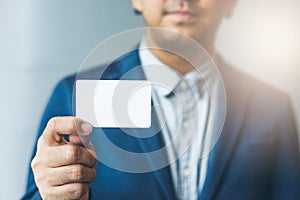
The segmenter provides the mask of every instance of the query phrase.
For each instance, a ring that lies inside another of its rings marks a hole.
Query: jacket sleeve
[[[48,120],[55,116],[73,116],[72,103],[73,87],[75,79],[75,76],[70,76],[60,81],[56,86],[50,98],[43,115],[39,128],[32,154],[30,161],[32,160],[36,153],[37,147],[37,141],[43,132],[43,131],[47,124]],[[21,199],[32,199],[36,200],[37,199],[41,199],[38,189],[35,183],[33,173],[29,163],[29,169],[28,173],[26,190],[24,195]]]

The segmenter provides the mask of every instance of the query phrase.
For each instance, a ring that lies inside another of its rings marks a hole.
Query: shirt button
[[[184,121],[183,124],[183,128],[185,129],[189,128],[190,124],[188,121]]]
[[[191,174],[189,169],[188,168],[184,168],[186,169],[183,169],[182,173],[183,177],[188,178],[190,175]]]
[[[187,83],[184,81],[183,80],[180,84],[180,88],[183,90],[187,88]]]

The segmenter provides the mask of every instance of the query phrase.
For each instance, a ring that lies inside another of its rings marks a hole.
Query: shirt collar
[[[166,96],[171,92],[172,92],[181,79],[180,75],[174,70],[173,69],[162,62],[154,55],[148,47],[146,43],[146,39],[144,38],[143,38],[140,44],[139,49],[139,55],[144,72],[147,79],[148,80],[155,86],[162,86],[160,90],[159,89],[160,94]]]
[[[195,70],[190,72],[183,76],[159,60],[151,51],[147,44],[145,37],[144,36],[140,43],[139,48],[139,55],[144,72],[147,79],[151,82],[154,87],[158,86],[162,86],[158,91],[159,95],[166,96],[173,92],[182,82],[185,82],[191,86],[196,87],[198,92],[200,96],[204,86],[205,85],[203,80],[206,80],[206,84],[210,84],[212,77],[212,71],[210,66],[209,61],[205,62],[199,67],[197,71]]]

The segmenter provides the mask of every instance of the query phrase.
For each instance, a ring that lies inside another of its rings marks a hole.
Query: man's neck
[[[196,52],[192,50],[191,52],[189,48],[184,49],[186,48],[184,46],[174,47],[177,48],[181,48],[177,51],[182,53],[181,55],[170,51],[166,50],[166,48],[159,48],[158,49],[159,45],[150,40],[147,40],[148,46],[153,47],[157,47],[155,48],[150,48],[151,52],[162,62],[175,70],[179,73],[183,75],[184,75],[193,70],[202,64],[205,58],[207,60],[210,55],[213,59],[215,57],[216,53],[215,49],[212,47],[215,45],[208,45],[212,48],[199,48],[198,52]]]
[[[152,53],[161,61],[168,66],[172,68],[179,73],[183,75],[184,75],[193,70],[194,69],[193,65],[186,60],[179,56],[173,53],[162,50],[155,49],[151,49]]]

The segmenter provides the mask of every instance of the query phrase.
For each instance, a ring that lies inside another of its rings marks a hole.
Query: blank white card
[[[95,127],[107,127],[115,128],[113,127],[126,128],[149,128],[151,125],[151,84],[149,81],[129,80],[76,80],[76,117],[86,120]]]

